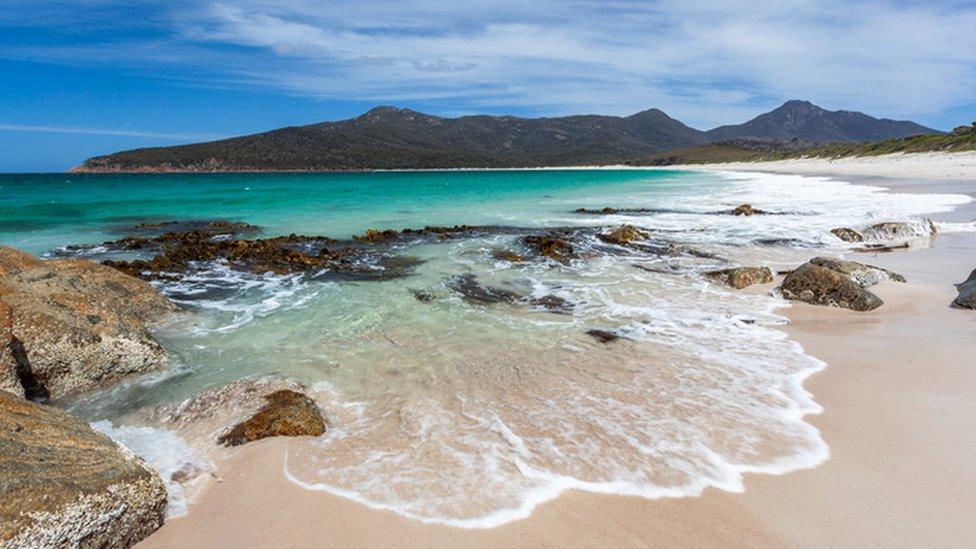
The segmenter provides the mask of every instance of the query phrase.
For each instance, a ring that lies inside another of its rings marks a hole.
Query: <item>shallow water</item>
[[[802,416],[819,409],[801,385],[803,378],[823,366],[773,327],[785,321],[772,311],[785,304],[775,295],[731,291],[706,281],[697,272],[742,263],[787,268],[816,253],[845,250],[828,230],[945,211],[970,200],[969,196],[902,194],[820,178],[755,174],[581,170],[423,173],[116,176],[0,176],[0,241],[41,254],[62,246],[117,238],[121,227],[144,221],[224,218],[261,225],[266,235],[298,233],[345,237],[365,230],[465,223],[529,227],[631,223],[715,257],[663,256],[623,249],[562,264],[548,262],[510,263],[492,258],[493,248],[519,249],[518,237],[503,235],[405,246],[397,252],[425,259],[412,276],[385,281],[317,282],[302,276],[243,275],[218,265],[196,278],[158,285],[192,312],[156,334],[173,358],[173,367],[70,404],[90,420],[130,421],[140,409],[190,398],[201,389],[272,372],[307,382],[333,425],[327,435],[290,455],[288,477],[306,488],[325,490],[422,520],[472,527],[492,526],[529,514],[534,505],[570,488],[653,497],[696,494],[709,485],[736,491],[743,471],[781,472],[815,465],[827,457],[828,448]],[[451,289],[452,276],[474,273],[480,282],[530,297],[556,295],[574,305],[571,314],[554,314],[527,303],[471,304]],[[130,430],[126,439],[167,468],[174,468],[173,457]],[[578,207],[654,208],[656,214],[593,216],[572,213]],[[783,214],[748,218],[714,214],[743,203]],[[611,330],[626,338],[604,345],[584,333],[590,329]],[[635,263],[654,269],[679,268],[676,275],[636,269]],[[417,301],[412,290],[426,290],[432,301]],[[787,242],[788,246],[757,245],[764,240]]]

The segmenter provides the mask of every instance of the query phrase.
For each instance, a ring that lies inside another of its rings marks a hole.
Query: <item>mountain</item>
[[[626,117],[587,115],[535,119],[483,115],[445,118],[393,107],[377,107],[360,116],[348,120],[277,129],[269,132],[197,144],[131,150],[88,159],[72,171],[87,172],[314,171],[376,169],[481,168],[594,165],[632,162],[668,150],[687,148],[743,136],[777,140],[799,139],[814,142],[875,140],[915,133],[937,133],[914,123],[879,120],[860,113],[829,112],[805,102],[792,101],[741,126],[725,126],[705,133],[687,126],[655,108]]]
[[[851,111],[828,111],[806,101],[791,100],[774,110],[759,116],[743,124],[722,126],[705,133],[708,142],[717,142],[740,138],[750,138],[788,140],[796,139],[816,143],[880,141],[887,139],[906,137],[912,135],[942,133],[913,122],[874,118],[863,113]]]

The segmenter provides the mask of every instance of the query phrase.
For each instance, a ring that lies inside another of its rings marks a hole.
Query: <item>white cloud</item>
[[[976,6],[966,2],[911,3],[898,0],[786,0],[764,3],[742,0],[677,2],[609,0],[473,0],[454,4],[431,0],[378,0],[368,3],[350,0],[226,0],[204,5],[155,3],[163,13],[152,17],[161,30],[141,47],[116,49],[89,43],[78,46],[90,62],[120,62],[129,54],[131,64],[181,68],[205,84],[261,87],[320,98],[383,102],[414,101],[431,103],[456,112],[519,107],[548,115],[575,112],[629,113],[656,106],[698,127],[740,121],[788,98],[809,99],[828,108],[850,108],[885,116],[905,118],[933,114],[976,99]],[[57,51],[32,49],[31,55],[58,56]]]
[[[0,123],[0,131],[34,132],[47,133],[98,135],[134,137],[150,138],[177,141],[196,141],[218,139],[223,136],[212,134],[186,133],[168,133],[134,130],[103,128],[95,128],[68,126],[29,125]]]

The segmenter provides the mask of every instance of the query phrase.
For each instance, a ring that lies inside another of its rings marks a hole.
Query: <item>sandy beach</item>
[[[830,460],[817,467],[780,476],[747,475],[744,494],[707,489],[701,497],[651,500],[571,491],[537,508],[530,518],[490,529],[460,529],[410,520],[391,512],[373,510],[346,499],[298,487],[282,475],[289,447],[301,441],[277,439],[261,441],[229,453],[218,465],[219,481],[213,482],[183,518],[173,519],[141,545],[146,547],[233,546],[439,546],[790,546],[972,547],[976,540],[976,427],[975,370],[972,357],[976,355],[976,314],[947,307],[955,295],[953,284],[964,279],[976,264],[976,232],[938,235],[930,249],[884,254],[852,254],[852,259],[890,268],[907,276],[908,284],[884,282],[875,289],[887,304],[870,314],[798,304],[782,311],[791,320],[786,333],[829,366],[804,384],[825,411],[807,418],[830,446]],[[821,175],[858,175],[847,179],[910,191],[976,194],[975,155],[961,155],[911,167],[874,161],[773,163],[769,165],[723,166],[714,169],[782,170]],[[971,203],[936,220],[968,221],[976,217],[976,208]],[[922,171],[927,180],[914,179],[914,170]],[[776,285],[771,283],[755,290],[768,291]],[[895,173],[911,178],[884,178]]]

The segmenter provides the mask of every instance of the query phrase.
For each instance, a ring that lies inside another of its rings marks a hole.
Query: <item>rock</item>
[[[740,267],[714,271],[706,272],[705,276],[721,282],[735,289],[742,289],[755,284],[768,283],[773,281],[773,276],[771,270],[766,267]]]
[[[956,308],[976,309],[976,270],[973,270],[966,281],[957,286],[958,294],[957,298],[953,301],[952,306]]]
[[[475,274],[466,273],[452,278],[448,281],[448,286],[456,292],[461,295],[464,300],[474,303],[484,305],[498,303],[513,303],[522,299],[522,296],[514,292],[501,288],[482,285]]]
[[[905,244],[895,245],[869,244],[861,247],[855,248],[851,251],[858,253],[888,253],[897,250],[909,249],[911,247],[906,242]]]
[[[923,237],[930,237],[937,234],[937,230],[934,224],[931,220],[927,219],[923,221],[914,223],[906,222],[885,222],[876,224],[869,227],[862,232],[864,240],[889,243],[895,241],[900,241],[913,239]]]
[[[428,290],[424,289],[410,289],[411,292],[415,299],[423,303],[428,303],[434,300],[434,296],[432,292]]]
[[[542,255],[561,262],[569,261],[573,256],[575,252],[573,246],[563,239],[554,235],[541,235],[539,236],[531,235],[523,238],[523,242],[535,250]]]
[[[861,286],[849,276],[837,271],[810,263],[806,263],[795,270],[785,278],[780,288],[782,295],[787,299],[819,305],[833,306],[861,311],[869,311],[881,306],[884,302],[875,295]]]
[[[771,212],[766,211],[754,208],[749,204],[743,204],[727,212],[729,215],[740,216],[767,215]]]
[[[586,332],[586,334],[591,336],[601,343],[606,344],[619,339],[623,339],[617,334],[606,330],[596,329],[591,329]]]
[[[34,399],[58,398],[163,367],[167,362],[165,351],[147,331],[147,324],[164,318],[178,309],[146,283],[88,260],[59,260],[43,261],[12,248],[0,246],[0,341],[3,345],[0,349],[0,387]],[[13,376],[17,378],[19,389],[11,383]]]
[[[629,224],[624,224],[609,233],[597,235],[599,239],[605,242],[618,245],[625,246],[635,241],[649,238],[650,234]]]
[[[855,282],[864,288],[869,287],[886,280],[891,280],[897,282],[906,282],[905,278],[900,274],[875,266],[855,262],[823,257],[815,257],[809,261],[810,264],[830,269],[848,276]]]
[[[318,407],[312,399],[305,395],[288,389],[282,389],[269,394],[264,397],[267,402],[257,413],[245,421],[234,426],[230,431],[219,438],[218,443],[228,446],[235,446],[265,438],[279,436],[321,436],[326,430],[325,421]]]
[[[846,242],[862,242],[865,238],[858,232],[849,228],[836,228],[830,231],[833,235]]]
[[[387,230],[381,231],[374,229],[369,229],[362,235],[354,235],[353,239],[357,241],[371,244],[385,242],[397,238],[399,234],[394,230]]]
[[[162,526],[166,495],[165,486],[155,471],[139,458],[104,435],[96,432],[85,422],[63,411],[0,392],[0,537],[2,547],[130,547]]]
[[[548,294],[541,297],[530,300],[530,302],[533,306],[544,309],[550,312],[558,314],[571,314],[574,308],[574,304],[563,298],[552,294]]]
[[[492,249],[492,258],[500,261],[506,261],[514,263],[522,262],[525,260],[524,257],[510,250],[498,248]]]

